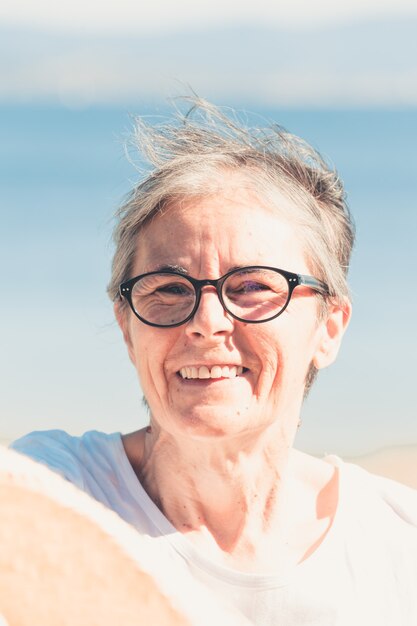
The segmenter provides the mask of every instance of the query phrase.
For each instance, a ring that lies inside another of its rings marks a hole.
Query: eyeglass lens
[[[257,268],[252,268],[247,270],[237,271],[229,275],[222,284],[222,297],[226,310],[238,318],[248,321],[260,321],[267,320],[275,316],[286,306],[289,294],[289,288],[286,278],[276,271]],[[168,326],[181,323],[191,314],[196,302],[196,292],[194,286],[187,278],[177,274],[173,275],[161,273],[145,276],[134,284],[131,295],[133,308],[141,318],[151,323],[163,326]]]

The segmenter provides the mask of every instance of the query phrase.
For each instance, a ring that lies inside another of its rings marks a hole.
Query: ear
[[[135,355],[129,327],[130,319],[130,312],[127,308],[122,306],[119,301],[115,301],[114,306],[114,313],[118,324],[122,332],[125,343],[126,344],[130,360],[135,365],[136,361],[135,359]]]
[[[318,369],[322,369],[333,363],[337,356],[343,337],[349,323],[351,317],[352,309],[350,301],[346,298],[342,304],[330,304],[325,317],[320,324],[321,330],[321,334],[316,352],[313,358],[313,364]]]

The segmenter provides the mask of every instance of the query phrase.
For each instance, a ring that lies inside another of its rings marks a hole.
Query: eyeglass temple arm
[[[311,276],[307,275],[302,275],[298,274],[299,285],[304,285],[312,288],[324,294],[330,295],[330,291],[328,286],[323,282],[318,280]]]

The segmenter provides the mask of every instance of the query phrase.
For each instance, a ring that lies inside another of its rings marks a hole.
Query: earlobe
[[[341,304],[331,304],[325,318],[321,324],[322,332],[316,352],[313,359],[314,366],[318,369],[322,369],[333,363],[336,358],[345,332],[349,323],[352,309],[350,301],[347,299]]]
[[[114,313],[118,324],[122,332],[125,343],[128,351],[129,357],[133,364],[135,365],[135,357],[134,353],[133,344],[131,338],[129,326],[129,311],[122,307],[119,302],[114,302]]]

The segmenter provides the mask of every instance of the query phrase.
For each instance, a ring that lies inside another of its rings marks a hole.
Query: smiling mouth
[[[183,379],[216,379],[227,378],[229,379],[238,377],[248,371],[248,369],[241,366],[229,365],[215,365],[211,367],[203,366],[198,367],[194,366],[184,367],[179,370],[178,375]]]

